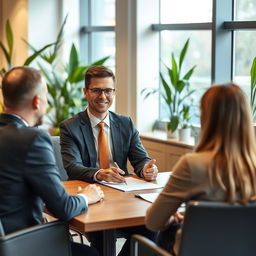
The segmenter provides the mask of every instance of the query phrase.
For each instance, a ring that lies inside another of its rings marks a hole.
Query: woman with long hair
[[[256,201],[256,143],[253,129],[251,112],[250,107],[244,94],[240,88],[234,84],[231,83],[227,84],[214,86],[207,90],[201,100],[201,134],[199,144],[195,147],[195,152],[185,155],[178,161],[168,182],[165,187],[156,200],[147,211],[146,220],[146,226],[152,230],[163,230],[168,229],[173,220],[179,221],[183,220],[182,215],[176,213],[176,211],[182,203],[191,200],[195,200],[214,201],[244,204]],[[176,253],[179,246],[180,232],[177,232],[174,252]]]

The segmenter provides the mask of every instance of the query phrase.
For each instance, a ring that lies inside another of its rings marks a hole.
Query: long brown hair
[[[244,204],[256,200],[256,146],[255,137],[252,124],[252,117],[250,107],[244,94],[240,88],[234,84],[230,83],[211,87],[203,96],[201,100],[201,136],[199,144],[196,148],[196,152],[205,151],[209,151],[213,152],[213,157],[209,171],[209,176],[211,184],[216,183],[226,191],[226,201],[233,203],[237,201]]]

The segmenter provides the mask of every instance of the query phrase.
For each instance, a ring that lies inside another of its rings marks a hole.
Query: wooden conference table
[[[82,232],[86,232],[103,230],[104,256],[114,256],[116,251],[115,242],[115,229],[142,225],[145,223],[144,219],[147,208],[149,207],[151,203],[139,198],[134,197],[136,193],[146,193],[160,191],[161,189],[135,191],[129,192],[125,192],[118,190],[99,184],[99,185],[103,190],[105,194],[104,200],[98,203],[89,206],[89,208],[87,212],[74,218],[70,221],[70,225]],[[78,188],[79,186],[84,187],[90,183],[75,180],[73,181],[65,181],[63,183],[68,193],[72,195],[77,194]],[[159,173],[157,180],[153,183],[164,184],[167,182],[170,175],[170,171],[165,173]]]

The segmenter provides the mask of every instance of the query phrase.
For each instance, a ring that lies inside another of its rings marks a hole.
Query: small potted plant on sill
[[[171,55],[171,68],[165,65],[168,75],[166,80],[164,74],[160,72],[161,87],[157,89],[151,88],[146,88],[142,90],[142,93],[145,94],[144,99],[155,93],[159,93],[161,97],[166,105],[169,111],[169,121],[167,124],[167,138],[178,139],[178,128],[183,116],[188,114],[188,112],[184,114],[184,110],[186,110],[187,100],[195,91],[190,89],[190,85],[189,80],[193,73],[196,66],[194,66],[186,72],[182,72],[182,65],[184,61],[187,51],[189,44],[189,39],[187,39],[179,55],[179,60],[177,61],[173,52]]]
[[[186,104],[184,104],[181,113],[180,125],[179,134],[179,140],[183,142],[188,143],[190,142],[191,132],[190,115],[190,105]]]

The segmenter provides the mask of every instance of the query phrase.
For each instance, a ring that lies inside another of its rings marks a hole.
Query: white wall
[[[116,69],[117,85],[116,112],[126,115],[131,116],[137,128],[141,131],[151,130],[154,120],[158,118],[159,106],[158,102],[155,98],[144,101],[140,91],[147,87],[151,88],[158,87],[159,67],[159,56],[157,51],[159,42],[158,33],[152,31],[150,27],[152,23],[158,23],[159,15],[158,9],[159,9],[158,1],[154,0],[118,0],[116,3]]]
[[[28,39],[30,43],[38,49],[49,43],[55,42],[58,33],[66,15],[68,14],[68,18],[64,30],[64,41],[61,53],[63,57],[66,61],[69,55],[70,48],[73,42],[79,47],[78,43],[79,41],[79,0],[38,0],[29,0],[29,22],[28,26],[29,34]]]
[[[47,44],[52,43],[56,40],[57,32],[60,26],[62,20],[61,13],[62,6],[60,0],[43,0],[45,1],[37,0],[28,0],[28,39],[29,43],[37,49],[41,48]]]

